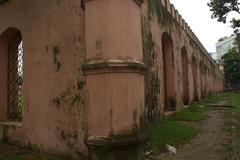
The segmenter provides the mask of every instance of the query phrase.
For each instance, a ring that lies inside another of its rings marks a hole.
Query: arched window
[[[0,86],[2,89],[0,92],[0,101],[1,106],[0,110],[3,112],[0,115],[0,120],[3,121],[22,121],[23,105],[23,45],[22,36],[20,31],[14,28],[8,28],[0,37],[0,58],[2,63],[0,63],[0,75],[2,75],[0,79]]]

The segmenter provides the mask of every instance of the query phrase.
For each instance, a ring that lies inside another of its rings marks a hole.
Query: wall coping
[[[9,126],[18,127],[22,127],[23,125],[23,123],[21,122],[7,121],[5,122],[0,122],[0,126]]]
[[[137,73],[141,74],[145,73],[146,69],[146,65],[143,63],[139,61],[131,59],[121,60],[123,59],[89,59],[88,61],[87,59],[83,65],[83,70],[84,74],[88,75],[95,74],[114,73]]]
[[[141,6],[143,4],[144,0],[133,0],[134,2]],[[92,0],[83,0],[85,1],[85,3],[90,1],[94,1]]]
[[[210,62],[211,63],[217,68],[218,68],[219,73],[220,71],[218,67],[217,67],[218,65],[212,58],[209,54],[205,47],[203,45],[198,38],[193,32],[186,22],[179,13],[177,9],[174,6],[174,5],[169,2],[169,0],[166,1],[162,0],[161,1],[161,3],[163,7],[167,10],[172,17],[172,18],[176,20],[177,24],[178,22],[179,24],[190,38],[195,42],[206,56]],[[170,11],[169,12],[168,5],[165,4],[165,2],[170,3],[170,6],[172,6]]]
[[[138,133],[140,134],[132,135],[127,135],[119,136],[113,137],[115,136],[110,137],[98,136],[89,136],[85,141],[85,143],[88,147],[93,148],[107,148],[114,149],[115,147],[119,148],[117,147],[135,146],[136,146],[143,143],[147,141],[148,137],[148,134],[146,133]]]

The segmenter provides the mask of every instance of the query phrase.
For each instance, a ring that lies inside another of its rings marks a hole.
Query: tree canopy
[[[235,12],[239,14],[240,14],[239,4],[238,0],[211,0],[208,4],[208,5],[211,9],[209,10],[213,12],[212,14],[212,18],[215,18],[220,22],[226,23],[227,21],[228,14],[231,12]],[[232,26],[235,30],[236,33],[239,32],[240,24],[240,19],[233,18],[231,21],[232,25]]]
[[[236,50],[237,49],[230,49],[222,58],[222,59],[224,63],[225,78],[226,82],[232,86],[234,86],[240,84],[240,59],[239,55]]]

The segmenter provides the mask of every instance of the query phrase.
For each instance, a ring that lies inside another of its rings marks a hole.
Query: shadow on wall
[[[193,99],[194,101],[198,101],[197,85],[197,67],[196,58],[194,57],[192,57],[192,70],[193,84]]]
[[[162,45],[163,63],[164,73],[165,99],[165,106],[164,111],[175,111],[176,109],[176,98],[175,87],[175,83],[174,70],[175,72],[174,65],[174,56],[173,49],[172,40],[170,36],[167,32],[164,32],[162,36]]]
[[[183,86],[183,101],[184,105],[188,105],[189,103],[189,78],[188,74],[189,76],[188,69],[189,71],[188,66],[188,57],[187,52],[185,47],[184,46],[181,50],[182,62],[182,70]]]

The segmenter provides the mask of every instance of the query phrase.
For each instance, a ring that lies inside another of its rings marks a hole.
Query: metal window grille
[[[23,91],[22,93],[23,85],[23,41],[22,43],[21,33],[17,33],[10,39],[8,49],[8,119],[11,120],[17,120],[21,121],[22,120],[23,100]]]

